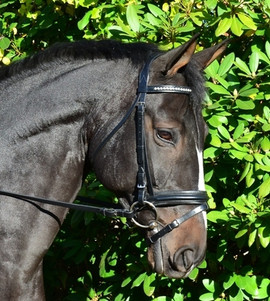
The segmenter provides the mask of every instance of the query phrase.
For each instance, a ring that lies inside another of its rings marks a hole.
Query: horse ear
[[[228,39],[214,46],[199,52],[198,52],[192,56],[192,60],[195,60],[197,63],[198,67],[202,70],[206,68],[209,65],[220,55],[224,52],[227,46],[230,41],[230,39]]]
[[[182,45],[177,48],[171,50],[162,55],[155,60],[159,67],[160,66],[164,66],[165,68],[163,69],[164,73],[165,74],[170,77],[176,74],[179,69],[186,65],[187,65],[194,53],[196,46],[196,39],[198,38],[199,34],[195,34],[189,41]]]

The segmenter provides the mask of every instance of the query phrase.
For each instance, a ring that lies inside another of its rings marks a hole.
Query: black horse
[[[135,224],[147,228],[146,235],[149,243],[148,260],[155,271],[170,277],[179,278],[187,276],[191,270],[203,260],[206,247],[206,200],[203,177],[202,151],[207,129],[201,114],[201,105],[205,92],[201,70],[210,64],[226,48],[226,41],[194,55],[196,41],[195,37],[178,48],[167,52],[162,52],[152,45],[140,43],[126,45],[111,40],[96,42],[88,41],[60,44],[14,64],[0,69],[0,187],[1,191],[0,204],[0,284],[1,300],[7,301],[16,300],[44,300],[42,265],[44,255],[52,243],[67,212],[67,208],[36,202],[36,196],[51,200],[60,200],[65,204],[72,204],[89,169],[93,169],[100,181],[117,195],[124,209],[118,213],[131,217]],[[4,192],[18,193],[13,195]]]

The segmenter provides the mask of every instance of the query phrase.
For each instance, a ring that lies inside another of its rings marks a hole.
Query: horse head
[[[133,220],[137,225],[147,228],[146,235],[149,243],[148,254],[148,260],[153,269],[157,272],[173,278],[180,278],[187,277],[191,270],[202,262],[205,255],[207,235],[207,226],[205,208],[206,198],[204,197],[203,160],[202,156],[204,140],[207,134],[207,127],[202,117],[201,110],[204,93],[204,82],[201,72],[225,50],[227,41],[194,54],[196,46],[196,36],[183,45],[166,53],[160,53],[143,66],[139,79],[139,86],[135,103],[137,107],[140,102],[144,101],[141,118],[131,108],[128,117],[99,150],[95,155],[94,166],[99,177],[104,184],[115,191],[124,207],[135,209],[136,215]],[[132,82],[133,86],[129,95],[135,95],[137,82]],[[101,164],[107,167],[99,172],[98,168]],[[145,81],[145,86],[140,89],[141,81]],[[202,201],[195,199],[202,197]]]

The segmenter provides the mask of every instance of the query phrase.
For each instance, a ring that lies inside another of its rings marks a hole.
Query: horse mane
[[[149,54],[153,52],[159,52],[156,46],[152,44],[142,43],[134,43],[124,44],[120,42],[112,40],[91,41],[87,40],[80,40],[82,41],[58,43],[46,49],[24,59],[15,62],[9,66],[0,67],[0,80],[8,78],[37,68],[39,69],[48,68],[45,66],[53,67],[63,63],[78,60],[91,60],[104,58],[108,60],[115,60],[127,58],[131,60],[133,64],[138,65],[145,61]]]
[[[140,65],[147,60],[150,54],[160,52],[156,45],[145,43],[123,43],[113,40],[104,40],[96,41],[83,40],[75,42],[70,42],[58,43],[46,49],[26,58],[13,63],[10,66],[0,67],[0,80],[2,80],[23,74],[28,71],[35,70],[37,71],[56,67],[61,64],[78,60],[91,60],[98,59],[115,60],[127,58],[135,65]],[[201,105],[202,100],[202,96],[205,92],[204,83],[204,79],[195,62],[191,61],[187,66],[183,68],[183,73],[186,79],[188,85],[192,90],[193,102],[196,106]]]

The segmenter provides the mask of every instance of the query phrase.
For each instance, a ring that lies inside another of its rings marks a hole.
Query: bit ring
[[[147,206],[154,211],[155,217],[155,219],[153,220],[147,225],[142,224],[135,220],[135,218],[132,218],[131,221],[137,226],[141,228],[148,229],[152,229],[156,228],[158,224],[157,222],[158,214],[157,216],[157,211],[155,205],[150,202],[146,201],[144,201],[143,205],[145,205],[139,209],[145,208],[143,207],[146,206]],[[139,204],[139,202],[135,202],[131,205],[130,210],[131,211],[133,211],[135,206],[138,204]]]

